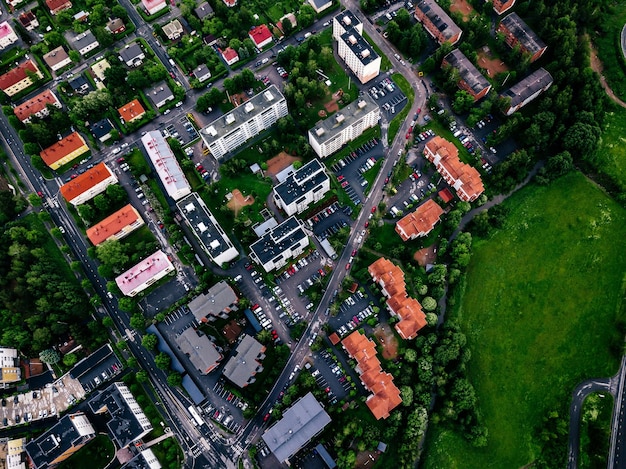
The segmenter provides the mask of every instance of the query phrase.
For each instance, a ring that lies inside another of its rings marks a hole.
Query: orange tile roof
[[[61,8],[71,8],[72,4],[69,0],[46,0],[46,3],[49,9],[53,12]]]
[[[413,212],[404,217],[396,223],[396,231],[404,241],[418,236],[422,236],[429,233],[440,219],[441,215],[444,213],[442,208],[432,199],[430,199]]]
[[[41,111],[49,104],[53,105],[59,102],[57,98],[51,90],[47,89],[29,100],[19,105],[14,108],[14,113],[21,122],[27,119],[31,116]]]
[[[454,197],[448,188],[444,188],[444,189],[438,192],[439,197],[441,198],[444,203],[447,203],[453,200]]]
[[[479,173],[475,168],[462,162],[458,156],[458,151],[454,144],[446,140],[439,136],[436,136],[426,144],[425,153],[428,159],[432,161],[430,154],[437,154],[440,158],[438,165],[446,171],[454,181],[460,181],[462,186],[457,189],[457,194],[460,190],[467,195],[467,199],[460,194],[459,195],[462,200],[472,200],[484,191],[484,187]]]
[[[40,155],[45,163],[50,166],[86,144],[86,142],[78,132],[74,132],[40,152]]]
[[[333,333],[328,336],[328,337],[332,345],[335,345],[339,343],[341,339],[340,338],[337,333]]]
[[[354,331],[341,342],[347,353],[357,361],[357,368],[360,374],[360,378],[366,388],[373,393],[367,400],[368,407],[376,419],[387,418],[392,410],[402,402],[400,392],[393,382],[393,377],[388,373],[382,371],[381,365],[376,355],[376,348],[374,342],[358,331]]]
[[[4,74],[0,76],[0,89],[5,90],[27,78],[27,70],[31,72],[35,73],[39,72],[37,66],[29,59],[10,70]]]
[[[124,122],[130,122],[134,119],[137,118],[145,113],[145,110],[139,100],[135,99],[118,109],[120,115]]]
[[[108,217],[88,229],[86,233],[90,241],[96,246],[101,243],[120,232],[124,228],[136,222],[140,219],[140,216],[136,209],[130,204],[128,204]]]
[[[401,319],[395,326],[399,334],[405,339],[412,339],[417,336],[417,332],[427,324],[421,305],[417,300],[408,296],[404,279],[404,274],[400,268],[387,259],[380,258],[369,266],[368,270],[374,281],[380,284],[384,291],[387,297],[387,305],[391,312]]]
[[[96,185],[110,177],[112,173],[106,165],[102,162],[69,182],[60,187],[60,191],[64,198],[69,202]]]

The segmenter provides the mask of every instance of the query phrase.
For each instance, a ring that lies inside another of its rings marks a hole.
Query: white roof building
[[[162,135],[159,131],[150,131],[140,139],[168,195],[176,201],[185,196],[191,193],[191,188],[174,154]]]

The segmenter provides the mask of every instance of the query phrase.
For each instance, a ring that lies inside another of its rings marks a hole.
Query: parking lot
[[[199,134],[187,115],[183,115],[182,117],[172,121],[166,125],[163,133],[166,138],[169,137],[176,138],[182,146],[186,146],[198,138],[199,138]]]
[[[218,381],[213,388],[213,394],[220,400],[229,404],[217,405],[209,402],[201,407],[203,414],[209,418],[225,427],[234,433],[238,433],[242,428],[238,415],[233,415],[233,409],[245,409],[247,404],[225,388],[222,382]]]
[[[384,115],[388,121],[392,120],[395,115],[400,112],[407,103],[407,99],[400,89],[391,79],[387,77],[376,82],[366,90],[378,103]]]

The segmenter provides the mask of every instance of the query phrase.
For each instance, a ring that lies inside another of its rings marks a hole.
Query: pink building
[[[175,270],[173,265],[165,253],[164,254],[160,249],[116,278],[115,280],[122,293],[126,296],[133,297],[171,272]]]
[[[4,21],[4,22],[0,23],[0,49],[3,49],[16,42],[17,42],[18,38],[16,34],[8,22]]]
[[[167,4],[166,0],[142,0],[142,4],[145,10],[148,15],[153,15],[158,12],[166,8]]]

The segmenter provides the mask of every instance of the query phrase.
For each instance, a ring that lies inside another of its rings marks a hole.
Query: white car
[[[175,106],[176,108],[177,106],[177,108],[182,106],[184,104],[182,103],[184,102],[180,101],[176,103]]]

